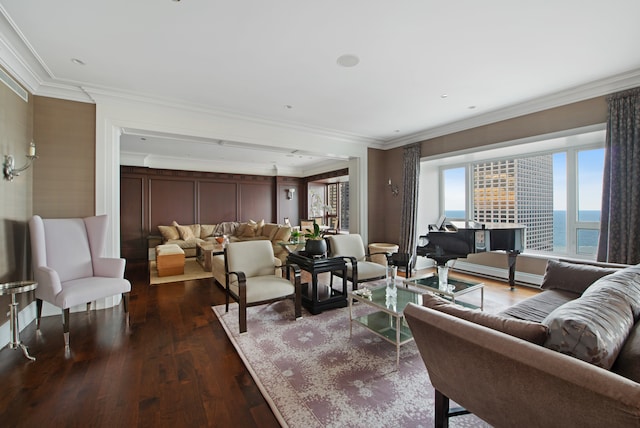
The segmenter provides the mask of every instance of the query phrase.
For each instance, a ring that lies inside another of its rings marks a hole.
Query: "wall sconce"
[[[393,185],[391,179],[388,180],[388,185],[394,197],[398,196],[399,192],[399,189],[397,185]]]
[[[289,200],[291,200],[293,197],[294,192],[295,194],[296,189],[294,188],[289,188],[287,189],[286,190],[287,193],[286,198]]]
[[[33,141],[28,146],[27,162],[24,166],[19,168],[15,168],[15,158],[11,155],[5,155],[3,167],[3,171],[5,180],[12,181],[15,176],[19,176],[19,173],[26,170],[31,166],[33,161],[39,157],[36,154],[36,147]]]

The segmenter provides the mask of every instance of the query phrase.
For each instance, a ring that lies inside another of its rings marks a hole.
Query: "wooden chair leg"
[[[239,286],[238,288],[239,292],[239,302],[238,300],[239,308],[239,328],[241,334],[247,331],[247,312],[246,305],[247,307],[246,294],[246,285],[241,278],[238,278]]]
[[[37,325],[36,323],[37,330],[40,330],[40,326],[42,314],[43,302],[41,299],[36,299],[37,315]]]
[[[435,428],[448,428],[449,406],[449,398],[436,389],[435,392]]]

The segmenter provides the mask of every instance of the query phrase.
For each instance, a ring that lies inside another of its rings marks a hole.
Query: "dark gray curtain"
[[[420,143],[415,143],[404,148],[403,175],[403,190],[402,195],[401,218],[400,238],[399,242],[400,252],[415,255],[416,244],[417,212],[417,204],[419,183],[421,147]]]
[[[603,188],[601,227],[598,248],[597,260],[618,263],[636,264],[640,262],[640,87],[608,96],[608,113]]]

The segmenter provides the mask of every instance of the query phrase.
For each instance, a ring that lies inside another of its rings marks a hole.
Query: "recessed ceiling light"
[[[285,105],[284,108],[287,109],[291,109],[294,107],[291,105]]]
[[[476,106],[474,105],[472,105],[467,108],[469,109],[476,109]]]
[[[357,56],[353,54],[344,54],[337,58],[337,64],[343,67],[349,68],[358,65],[360,61],[358,57],[359,56]]]
[[[142,141],[146,141],[146,138],[145,137],[141,137],[140,140]]]
[[[443,99],[448,97],[448,94],[442,94],[440,97]]]
[[[394,133],[399,133],[400,131],[401,130],[398,129],[394,130]]]
[[[72,58],[71,60],[74,64],[81,65],[86,65],[86,63],[85,62],[81,60],[76,58]]]

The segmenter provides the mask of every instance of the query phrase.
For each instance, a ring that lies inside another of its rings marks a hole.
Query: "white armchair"
[[[124,303],[124,310],[128,315],[128,302],[131,286],[128,280],[124,279],[125,260],[118,258],[103,258],[107,226],[107,215],[82,218],[54,219],[43,219],[37,215],[32,217],[29,223],[32,252],[32,264],[35,280],[39,283],[35,293],[37,306],[37,326],[39,330],[42,311],[42,302],[45,301],[63,309],[63,326],[65,346],[69,348],[69,309],[75,305],[86,304],[88,310],[92,301],[122,294]]]
[[[347,261],[347,279],[352,282],[352,287],[354,291],[358,288],[358,283],[386,278],[386,267],[380,264],[372,262],[366,259],[371,255],[366,253],[363,241],[359,234],[345,234],[343,235],[331,235],[326,237],[329,244],[329,253],[331,257],[344,257]],[[339,272],[332,272],[332,280],[334,275],[341,276]]]
[[[286,267],[294,272],[293,281],[284,278],[276,273],[281,263],[279,259],[275,258],[270,241],[259,240],[229,243],[225,249],[226,309],[228,313],[230,297],[239,303],[239,326],[240,333],[247,332],[246,315],[246,307],[260,305],[290,298],[294,300],[295,312],[296,319],[301,317],[301,296],[300,269],[295,265],[290,265]]]

